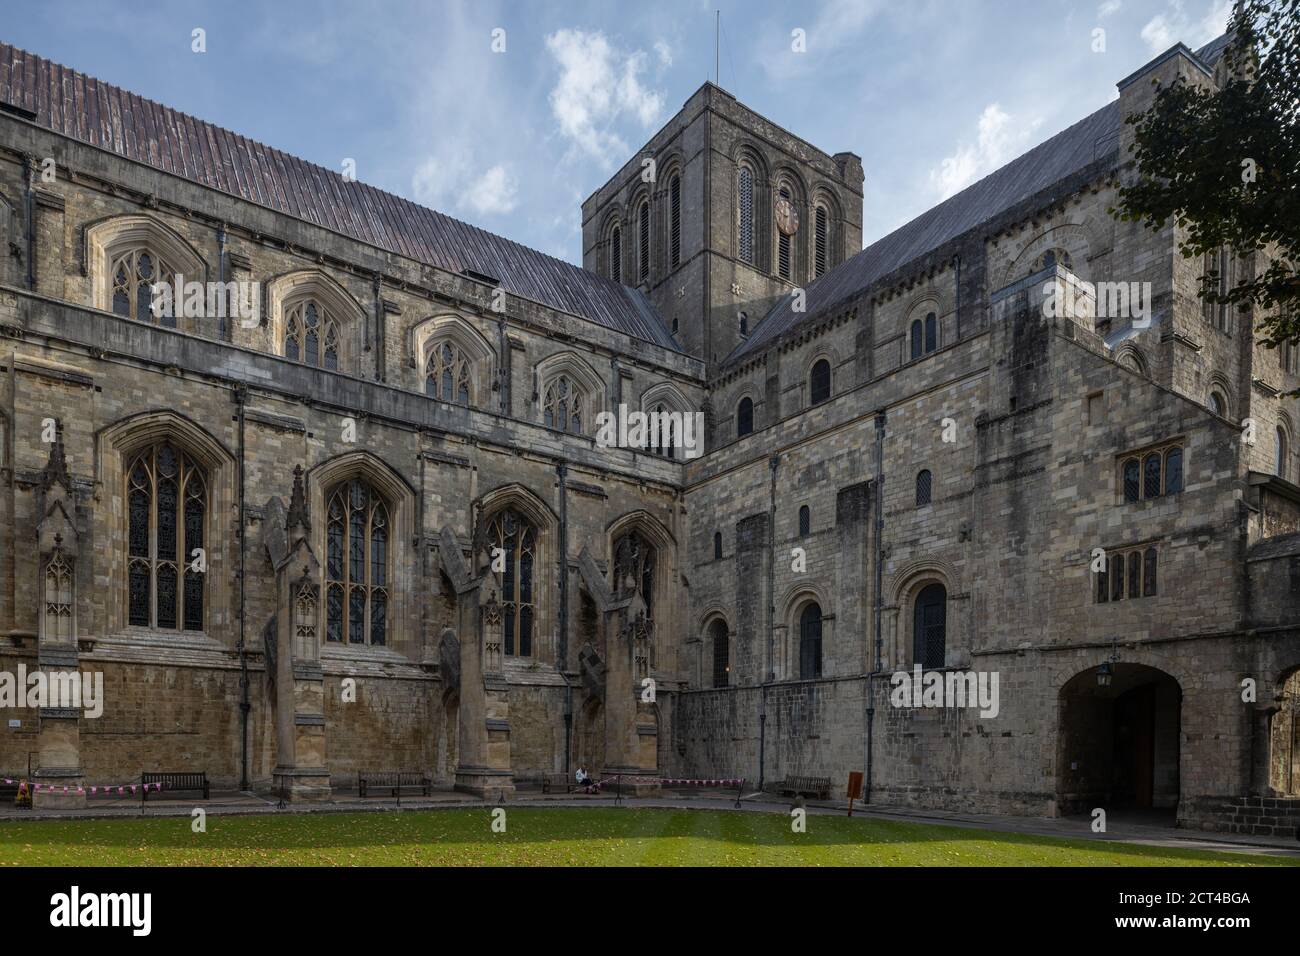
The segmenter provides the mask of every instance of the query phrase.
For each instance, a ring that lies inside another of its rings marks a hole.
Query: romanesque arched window
[[[923,322],[918,318],[911,323],[910,332],[910,358],[913,360],[919,359],[924,353],[923,342]]]
[[[650,207],[648,201],[642,201],[638,208],[637,216],[638,234],[638,282],[647,282],[650,277],[650,242],[651,238],[650,217]]]
[[[543,419],[546,426],[581,435],[584,428],[584,411],[587,400],[587,394],[572,377],[566,374],[561,374],[552,379],[546,386],[543,404]]]
[[[925,334],[925,351],[927,354],[936,350],[938,342],[937,316],[933,311],[926,314],[924,322]]]
[[[815,405],[827,401],[831,395],[831,369],[830,362],[826,359],[820,359],[813,365],[810,375],[810,384],[809,388],[810,404]]]
[[[1275,472],[1279,477],[1288,478],[1289,435],[1283,425],[1278,425],[1276,429],[1275,448]]]
[[[670,214],[670,264],[673,269],[681,264],[681,180],[679,175],[673,175],[669,184]]]
[[[938,582],[925,586],[917,596],[914,607],[913,634],[914,662],[926,669],[940,668],[944,666],[946,650],[946,588]]]
[[[1209,396],[1209,406],[1211,411],[1215,414],[1221,417],[1226,417],[1227,409],[1227,404],[1225,399],[1219,390],[1212,390]]]
[[[612,280],[621,283],[622,279],[622,251],[621,228],[616,225],[612,228],[610,242],[610,251],[609,274]]]
[[[917,473],[915,488],[916,493],[915,498],[917,508],[931,504],[932,498],[932,474],[928,469],[924,469]]]
[[[712,687],[717,688],[723,688],[729,686],[730,661],[729,656],[729,635],[725,621],[718,619],[713,622],[710,629],[710,634],[712,646]]]
[[[792,276],[792,236],[778,228],[777,263],[779,277],[788,281]],[[792,201],[792,194],[788,186],[782,185],[778,193],[779,198],[788,202]]]
[[[471,400],[472,380],[470,359],[460,347],[452,341],[444,340],[433,345],[429,350],[425,368],[425,392],[430,397],[462,405],[469,405]]]
[[[112,310],[115,314],[143,322],[149,322],[172,328],[176,328],[175,312],[179,304],[172,301],[170,308],[161,308],[158,317],[153,314],[153,295],[152,288],[155,283],[174,284],[174,278],[178,271],[173,265],[148,246],[137,245],[124,249],[115,250],[109,266],[112,279]]]
[[[715,560],[723,558],[723,541],[721,531],[715,531],[713,538],[713,551]]]
[[[754,411],[752,398],[744,397],[740,402],[737,409],[737,437],[742,437],[752,433],[754,425],[753,416]]]
[[[829,216],[825,206],[818,204],[814,212],[814,278],[820,277],[826,272],[829,259]]]
[[[206,552],[195,554],[196,549],[204,549],[208,494],[205,475],[189,456],[165,441],[137,455],[127,470],[128,552],[127,600],[129,625],[201,632],[204,627],[205,579]]]
[[[821,607],[815,602],[809,602],[801,612],[799,626],[799,643],[800,679],[813,679],[821,677],[822,669],[822,627],[823,621]]]
[[[390,511],[386,501],[362,478],[351,478],[327,492],[326,564],[326,640],[336,643],[386,645],[388,636]]]
[[[810,534],[811,522],[809,505],[802,505],[799,510],[799,537],[806,537]]]
[[[488,524],[488,546],[498,558],[490,566],[500,597],[504,651],[505,656],[533,657],[537,610],[535,575],[538,562],[537,531],[529,521],[514,509],[505,508]]]
[[[739,247],[738,251],[741,261],[753,265],[755,260],[754,223],[754,173],[748,166],[741,166],[739,171],[737,204]]]
[[[284,354],[286,358],[309,365],[334,370],[338,370],[340,345],[338,322],[328,309],[315,298],[305,297],[287,306],[285,310]]]

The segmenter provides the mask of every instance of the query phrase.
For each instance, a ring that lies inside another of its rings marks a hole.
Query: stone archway
[[[1156,667],[1120,662],[1084,670],[1067,681],[1060,690],[1057,753],[1057,806],[1060,814],[1086,813],[1097,807],[1111,810],[1163,811],[1176,813],[1180,797],[1181,688],[1176,679]]]
[[[1277,795],[1289,797],[1300,797],[1300,668],[1296,668],[1279,682],[1276,701],[1278,706],[1271,718],[1269,748],[1269,785]]]

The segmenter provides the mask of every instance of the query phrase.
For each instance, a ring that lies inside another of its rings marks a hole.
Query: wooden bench
[[[829,799],[831,786],[830,778],[826,777],[795,776],[787,778],[777,786],[779,794],[800,795],[822,799]]]
[[[591,792],[597,785],[593,778],[589,784],[578,784],[573,774],[561,772],[547,772],[542,775],[541,781],[543,794],[548,794],[553,792],[560,793]]]
[[[176,773],[155,772],[151,773],[142,773],[142,801],[143,803],[151,792],[155,795],[178,792],[201,792],[204,800],[209,800],[209,784],[205,772],[190,772]]]
[[[369,789],[386,790],[392,797],[398,797],[403,789],[417,789],[425,796],[430,796],[432,783],[430,777],[420,772],[385,771],[379,772],[359,772],[358,779],[358,791],[361,798],[367,797]]]

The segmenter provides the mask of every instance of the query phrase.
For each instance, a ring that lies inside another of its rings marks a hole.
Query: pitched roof
[[[1118,100],[1112,102],[867,247],[807,286],[803,313],[794,312],[791,297],[784,295],[755,327],[752,333],[723,361],[726,365],[749,357],[798,326],[860,295],[879,279],[1118,149],[1121,118]],[[1227,43],[1227,34],[1196,51],[1197,58],[1209,66],[1218,59]]]
[[[37,114],[33,122],[52,131],[427,264],[458,273],[466,269],[498,279],[506,291],[674,351],[680,351],[645,294],[581,268],[358,181],[345,181],[341,175],[17,48],[0,41],[0,100]]]

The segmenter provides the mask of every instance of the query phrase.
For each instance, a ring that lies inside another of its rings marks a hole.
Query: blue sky
[[[580,203],[672,115],[714,70],[714,10],[721,9],[721,84],[745,104],[830,153],[848,149],[862,155],[865,172],[864,239],[867,244],[1116,97],[1115,83],[1179,39],[1195,48],[1223,32],[1231,0],[836,0],[806,4],[721,0],[494,2],[343,0],[336,2],[104,2],[100,0],[6,0],[1,39],[338,171],[353,158],[358,178],[571,261],[581,260]],[[206,53],[191,51],[194,29],[205,30]],[[493,52],[493,30],[504,30],[504,52]],[[795,52],[794,30],[803,30],[805,51]]]

